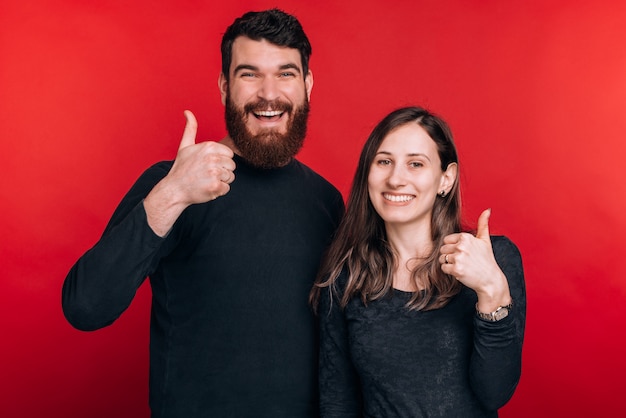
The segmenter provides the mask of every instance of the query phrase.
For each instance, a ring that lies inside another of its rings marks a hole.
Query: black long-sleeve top
[[[505,237],[491,237],[496,260],[507,278],[513,302],[513,309],[507,317],[497,322],[488,322],[477,318],[475,307],[478,295],[466,286],[443,308],[430,311],[412,311],[405,307],[412,293],[395,290],[385,298],[364,305],[359,297],[353,298],[344,309],[338,305],[346,279],[345,272],[338,280],[339,294],[335,294],[331,303],[329,292],[323,291],[319,308],[321,332],[320,353],[320,378],[321,418],[356,417],[497,417],[497,410],[510,399],[519,381],[525,321],[526,300],[522,261],[517,247]]]
[[[154,186],[171,168],[172,162],[158,163],[144,173],[121,202],[98,243],[79,259],[69,273],[63,287],[62,301],[65,314],[71,324],[82,330],[93,330],[109,325],[128,307],[141,283],[149,275],[152,292],[150,348],[150,404],[153,417],[317,417],[318,403],[317,378],[317,335],[314,317],[308,305],[308,297],[320,260],[343,211],[343,201],[339,192],[321,177],[298,161],[276,170],[256,170],[236,155],[235,179],[228,194],[208,203],[193,205],[186,209],[165,238],[155,235],[147,223],[142,201]]]

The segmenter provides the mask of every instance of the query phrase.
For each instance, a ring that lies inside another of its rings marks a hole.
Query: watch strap
[[[483,313],[478,310],[478,304],[476,304],[476,313],[479,318],[486,321],[492,322],[496,322],[501,320],[507,317],[511,310],[513,305],[512,301],[510,304],[498,307],[495,311],[488,313]]]

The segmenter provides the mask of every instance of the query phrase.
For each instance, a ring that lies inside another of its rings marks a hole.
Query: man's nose
[[[272,77],[266,77],[262,79],[258,94],[259,97],[268,101],[277,100],[280,96],[280,91],[278,87],[278,80]]]

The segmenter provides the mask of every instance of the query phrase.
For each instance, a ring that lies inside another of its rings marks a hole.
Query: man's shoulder
[[[318,182],[322,185],[330,188],[338,193],[339,192],[334,185],[323,176],[319,173],[310,167],[306,164],[296,159],[294,162],[297,166],[304,174],[306,176],[312,181]]]
[[[143,199],[158,182],[168,174],[173,164],[173,161],[160,161],[145,169],[141,175],[137,179],[127,194],[125,198],[139,199]]]
[[[157,183],[164,177],[168,174],[173,164],[173,161],[159,161],[145,169],[136,182],[140,184],[145,183],[152,183],[153,185]]]
[[[301,173],[306,183],[306,189],[314,191],[311,195],[324,202],[331,207],[336,219],[340,219],[344,212],[345,206],[341,192],[329,181],[320,174],[305,164],[297,160],[295,160],[298,169]]]
[[[165,176],[170,170],[173,165],[174,161],[160,161],[155,163],[149,167],[144,171],[144,174],[157,175],[161,175]]]

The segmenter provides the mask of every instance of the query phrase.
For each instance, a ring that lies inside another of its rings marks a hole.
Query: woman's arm
[[[492,243],[496,260],[507,279],[509,289],[513,305],[509,315],[499,321],[493,322],[487,321],[475,316],[474,321],[474,347],[470,365],[470,380],[473,391],[488,409],[495,410],[501,407],[510,400],[519,381],[521,373],[522,347],[524,336],[526,309],[526,296],[522,260],[519,251],[513,242],[504,237],[492,237]]]
[[[348,329],[343,311],[339,304],[337,295],[331,296],[329,288],[322,288],[320,295],[320,304],[318,310],[320,318],[320,347],[319,368],[320,416],[324,418],[339,418],[362,417],[362,408],[361,393],[358,376],[351,361],[350,354]]]

